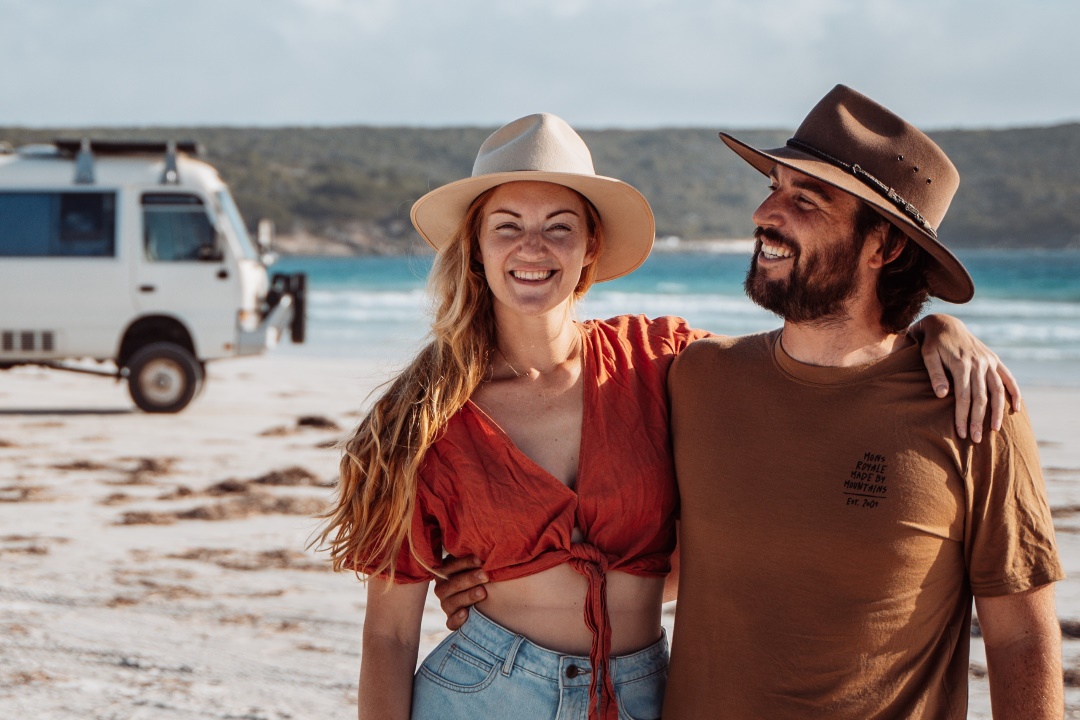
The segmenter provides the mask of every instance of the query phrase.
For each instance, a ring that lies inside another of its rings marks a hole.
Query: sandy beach
[[[204,393],[182,414],[157,416],[136,412],[123,386],[105,379],[25,367],[0,374],[0,719],[228,718],[250,720],[353,719],[365,591],[352,575],[330,573],[324,558],[305,548],[317,524],[312,518],[330,496],[340,453],[332,445],[358,420],[367,396],[391,369],[377,364],[274,354],[212,364]],[[1028,388],[1025,395],[1037,435],[1068,579],[1058,586],[1058,611],[1064,627],[1068,717],[1080,719],[1080,412],[1080,389]],[[971,718],[990,718],[984,655],[976,636],[971,658]],[[423,653],[445,636],[442,613],[430,598],[423,628]]]

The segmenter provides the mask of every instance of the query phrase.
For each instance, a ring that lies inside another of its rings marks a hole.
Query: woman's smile
[[[553,277],[558,272],[555,270],[514,270],[509,273],[517,280],[525,282],[534,282],[545,281]]]

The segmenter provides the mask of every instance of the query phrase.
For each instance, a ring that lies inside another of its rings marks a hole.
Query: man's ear
[[[909,240],[906,235],[890,232],[891,226],[887,223],[881,223],[872,231],[871,235],[867,240],[867,244],[872,248],[873,252],[869,260],[870,268],[879,269],[892,262],[901,254]]]

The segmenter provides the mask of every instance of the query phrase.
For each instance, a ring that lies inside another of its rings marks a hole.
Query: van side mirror
[[[259,219],[257,227],[257,243],[261,253],[269,253],[272,248],[275,232],[275,227],[273,221],[267,218]]]
[[[265,218],[259,220],[257,227],[257,236],[256,241],[259,249],[261,262],[265,267],[269,267],[277,261],[278,255],[272,249],[274,239],[275,229],[273,221]]]

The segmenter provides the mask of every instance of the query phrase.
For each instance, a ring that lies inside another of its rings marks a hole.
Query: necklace
[[[525,376],[525,374],[520,372],[512,365],[503,352],[501,348],[497,348],[497,352],[509,369],[513,372],[516,377],[520,378]]]
[[[532,377],[531,371],[523,372],[519,371],[509,360],[500,347],[496,346],[496,351],[506,365],[513,373],[517,378],[526,377]],[[552,365],[553,369],[563,364],[578,350],[581,341],[580,332],[574,338],[566,354],[563,358]],[[542,370],[534,369],[538,376],[544,373]]]

